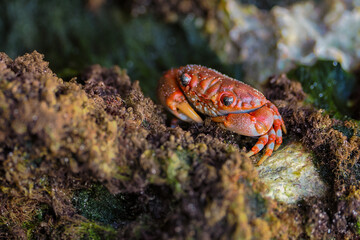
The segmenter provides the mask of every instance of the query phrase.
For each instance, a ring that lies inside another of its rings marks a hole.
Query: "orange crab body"
[[[278,148],[282,142],[282,131],[286,132],[285,126],[276,106],[266,99],[262,93],[248,85],[240,81],[233,79],[214,70],[202,66],[194,65],[188,65],[176,69],[172,69],[166,72],[160,80],[158,87],[158,97],[161,103],[167,107],[169,111],[182,120],[187,121],[195,121],[202,124],[202,120],[197,112],[211,117],[213,121],[220,123],[222,127],[242,135],[249,136],[260,136],[259,140],[247,155],[250,156],[257,153],[266,146],[266,150],[264,156],[259,160],[258,165],[260,164]]]

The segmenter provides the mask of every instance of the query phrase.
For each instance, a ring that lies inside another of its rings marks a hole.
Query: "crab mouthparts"
[[[180,110],[180,112],[184,114],[190,118],[198,123],[203,123],[203,121],[202,119],[195,111],[187,102],[182,102],[177,105],[178,110]]]

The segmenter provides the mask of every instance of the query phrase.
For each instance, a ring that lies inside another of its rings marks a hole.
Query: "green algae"
[[[37,233],[41,223],[45,220],[46,215],[50,214],[50,212],[51,208],[46,204],[42,204],[37,208],[35,209],[33,218],[29,221],[24,222],[22,225],[23,228],[26,229],[26,233],[27,239],[36,239]]]
[[[175,193],[176,194],[183,192],[182,185],[184,183],[188,177],[188,173],[190,168],[191,160],[187,152],[183,150],[181,150],[174,153],[164,162],[164,166],[166,166],[166,173],[167,183],[174,187]]]
[[[106,226],[108,227],[105,227],[95,223],[90,222],[88,223],[83,223],[80,225],[79,232],[82,239],[91,239],[95,240],[108,239],[114,239],[116,236],[116,232],[113,228]]]
[[[116,239],[116,230],[110,226],[104,226],[99,224],[95,222],[85,220],[81,221],[80,222],[79,220],[74,222],[70,225],[66,226],[62,229],[62,233],[61,237],[72,239],[74,238],[81,239],[89,239],[94,240],[107,239]]]
[[[340,63],[332,61],[321,61],[319,60],[312,66],[301,65],[288,73],[289,78],[297,79],[301,83],[304,90],[308,95],[308,101],[318,107],[326,110],[334,116],[338,118],[344,119],[345,116],[352,116],[353,113],[351,103],[349,98],[355,86],[356,80],[353,75],[343,70]]]
[[[351,138],[352,136],[356,136],[360,137],[360,124],[356,129],[356,126],[348,126],[341,124],[342,125],[337,125],[333,126],[333,130],[334,129],[339,131],[348,138]],[[356,122],[355,124],[357,124]]]
[[[72,202],[74,206],[79,212],[82,215],[88,219],[94,221],[109,225],[122,225],[129,221],[135,220],[138,215],[141,211],[141,207],[137,200],[138,196],[135,194],[120,194],[114,195],[109,192],[103,185],[95,185],[88,187],[90,188],[75,190],[73,197]]]
[[[356,223],[355,228],[358,234],[360,235],[360,219],[358,219]]]

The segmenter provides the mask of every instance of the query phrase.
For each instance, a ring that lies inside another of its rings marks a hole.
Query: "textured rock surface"
[[[357,218],[360,208],[358,165],[360,140],[357,125],[352,122],[332,119],[324,113],[303,104],[304,94],[299,82],[292,82],[283,75],[272,79],[267,87],[266,96],[276,104],[285,120],[289,132],[283,145],[283,150],[289,149],[290,140],[301,141],[306,148],[314,152],[318,169],[329,187],[324,196],[307,197],[295,205],[282,203],[267,197],[267,189],[254,166],[255,158],[250,159],[245,156],[246,148],[251,148],[257,139],[237,135],[206,119],[204,125],[184,124],[173,129],[166,125],[166,115],[162,108],[144,96],[137,81],[131,82],[125,71],[117,67],[108,69],[95,65],[86,70],[79,79],[66,82],[56,76],[48,67],[41,54],[34,52],[12,60],[3,52],[0,56],[0,238],[49,238],[53,239],[106,238],[146,238],[150,236],[158,239],[179,238],[192,238],[281,239],[313,237],[318,238],[358,238]],[[264,168],[276,162],[274,158]],[[290,171],[289,176],[294,176],[294,171]],[[309,173],[300,171],[300,175]]]
[[[344,2],[335,0],[315,2],[311,1],[302,1],[286,6],[276,6],[267,11],[262,10],[252,5],[242,4],[241,1],[229,0],[219,4],[216,12],[204,22],[204,29],[209,35],[211,47],[215,50],[224,62],[233,63],[240,62],[244,64],[245,74],[245,81],[257,85],[265,80],[270,76],[277,73],[285,72],[299,64],[313,64],[318,58],[332,60],[340,62],[346,70],[356,69],[360,61],[360,55],[359,51],[360,43],[359,31],[360,27],[360,11],[356,0]]]
[[[268,186],[269,192],[265,195],[286,203],[295,203],[298,201],[308,197],[315,197],[319,198],[323,197],[327,190],[327,187],[321,178],[314,165],[314,155],[303,147],[299,142],[293,142],[278,150],[268,159],[261,165],[257,169],[259,174],[259,178]]]

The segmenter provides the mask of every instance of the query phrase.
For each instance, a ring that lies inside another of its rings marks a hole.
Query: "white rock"
[[[314,196],[319,197],[323,196],[327,189],[326,185],[322,180],[313,164],[313,154],[307,151],[300,143],[296,142],[295,143],[291,143],[273,153],[273,155],[263,162],[257,169],[259,173],[259,178],[267,185],[269,190],[267,196],[286,203],[296,203],[297,201],[307,197]]]

